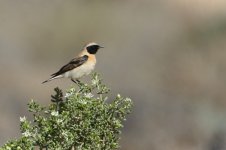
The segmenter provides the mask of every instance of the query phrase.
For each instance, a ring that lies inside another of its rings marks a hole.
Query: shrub
[[[61,150],[68,150],[72,149],[79,150],[111,150],[119,148],[119,137],[123,126],[122,121],[126,119],[125,116],[131,111],[132,103],[131,99],[122,97],[118,94],[113,100],[108,100],[109,89],[105,86],[97,73],[93,73],[92,76],[92,82],[90,85],[82,83],[78,83],[78,89],[73,87],[66,91],[65,96],[59,88],[54,88],[55,94],[51,96],[51,103],[49,106],[45,107],[32,100],[28,103],[28,109],[33,115],[32,121],[28,121],[25,116],[20,118],[20,127],[22,135],[19,139],[9,141],[0,149],[9,150],[29,150],[38,149]]]

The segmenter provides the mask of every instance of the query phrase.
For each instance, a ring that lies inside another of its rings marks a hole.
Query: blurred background
[[[47,84],[40,83],[75,56],[87,42],[94,41],[106,47],[97,53],[98,61],[96,71],[100,73],[106,84],[112,89],[113,95],[119,93],[124,96],[131,97],[134,102],[133,112],[129,115],[124,127],[121,141],[121,150],[226,150],[226,144],[226,10],[226,0],[121,0],[107,1],[95,0],[91,1],[87,0],[38,0],[26,0],[16,1],[0,0],[0,116],[1,120],[0,127],[0,145],[4,144],[7,140],[19,137],[19,116],[29,116],[27,109],[27,102],[33,99],[44,105],[50,104],[50,96],[53,92],[53,88],[57,86],[66,89],[74,84],[69,80],[65,79],[53,81]],[[88,83],[90,78],[86,77],[82,80]]]

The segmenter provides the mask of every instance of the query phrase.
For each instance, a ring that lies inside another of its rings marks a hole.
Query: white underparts
[[[74,69],[64,73],[64,74],[61,75],[66,78],[70,78],[77,79],[85,75],[86,75],[90,74],[93,69],[94,69],[95,65],[96,64],[92,63],[87,62],[82,65]]]

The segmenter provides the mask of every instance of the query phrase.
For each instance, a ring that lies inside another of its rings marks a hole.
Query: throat
[[[89,55],[89,61],[95,64],[96,64],[96,59],[95,55]]]

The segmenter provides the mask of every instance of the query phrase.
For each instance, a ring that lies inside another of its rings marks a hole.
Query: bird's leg
[[[77,79],[76,78],[76,82],[79,84],[81,84],[81,81]]]
[[[77,80],[76,82],[72,77],[71,80],[71,81],[77,84],[78,84]]]
[[[77,84],[77,85],[81,85],[82,84],[81,81],[77,80],[79,79],[73,80],[75,79],[71,78],[71,81]]]

